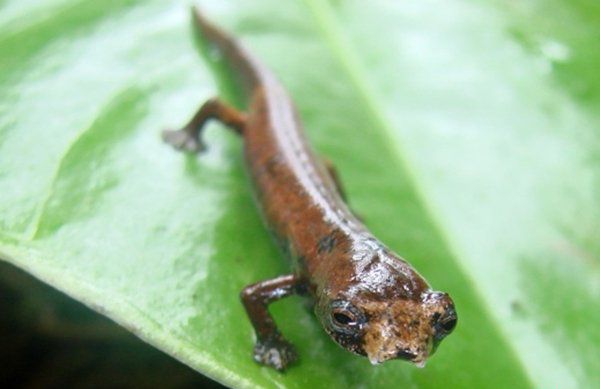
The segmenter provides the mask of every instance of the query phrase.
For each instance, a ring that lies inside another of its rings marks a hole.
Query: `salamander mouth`
[[[399,350],[397,354],[396,355],[396,359],[400,359],[405,360],[411,362],[416,366],[420,368],[421,368],[425,367],[427,359],[427,356],[421,355],[411,352],[408,350]]]
[[[398,359],[414,363],[418,367],[424,367],[427,359],[427,354],[423,354],[417,353],[407,349],[400,349],[395,352],[379,352],[374,355],[367,355],[370,361],[374,365],[379,364],[389,360]]]
[[[403,359],[409,361],[414,361],[417,357],[417,355],[407,350],[402,350],[402,349],[398,351],[396,355],[396,358]]]

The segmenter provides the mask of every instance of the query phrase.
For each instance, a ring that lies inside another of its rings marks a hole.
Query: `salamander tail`
[[[216,52],[221,55],[228,64],[232,67],[234,72],[243,76],[241,81],[248,96],[261,82],[260,77],[266,70],[262,64],[248,51],[247,51],[239,41],[207,20],[202,13],[197,7],[192,6],[192,16],[195,24],[201,35],[208,43],[216,48]]]

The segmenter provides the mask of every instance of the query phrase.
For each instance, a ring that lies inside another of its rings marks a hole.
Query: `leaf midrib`
[[[304,0],[333,55],[347,75],[352,87],[355,88],[359,100],[363,101],[367,112],[376,125],[375,131],[386,140],[383,145],[396,166],[406,174],[407,180],[415,194],[416,198],[443,246],[464,278],[468,280],[474,292],[474,296],[483,308],[486,315],[492,318],[490,322],[515,359],[519,361],[520,367],[528,381],[530,387],[534,387],[535,379],[526,368],[527,364],[520,356],[517,346],[499,324],[500,318],[494,315],[488,304],[485,303],[484,294],[472,274],[460,260],[460,251],[452,239],[444,226],[433,202],[429,199],[417,177],[416,170],[408,157],[406,152],[400,143],[386,115],[381,108],[380,99],[368,83],[368,74],[355,49],[347,40],[339,24],[329,3],[323,0]]]

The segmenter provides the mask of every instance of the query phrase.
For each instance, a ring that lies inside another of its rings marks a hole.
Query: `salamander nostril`
[[[397,352],[396,357],[399,358],[407,360],[413,360],[415,357],[416,359],[416,354],[410,352],[406,350],[402,350],[402,349]]]

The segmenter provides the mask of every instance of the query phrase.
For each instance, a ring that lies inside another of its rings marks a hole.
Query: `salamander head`
[[[397,294],[391,296],[376,294],[371,290],[348,293],[348,290],[320,299],[316,307],[318,316],[327,333],[341,346],[354,353],[367,356],[373,365],[392,359],[405,359],[423,368],[428,357],[433,354],[442,339],[452,332],[457,322],[457,316],[452,299],[445,293],[425,290],[415,295],[409,296]]]
[[[335,341],[348,350],[368,357],[372,364],[376,364],[392,359],[402,359],[410,361],[421,367],[425,365],[426,360],[435,351],[441,340],[453,331],[457,321],[456,311],[452,299],[446,293],[432,291],[419,274],[403,260],[386,250],[379,250],[374,254],[364,255],[354,260],[355,266],[353,274],[344,278],[350,282],[339,282],[340,277],[329,282],[329,287],[318,294],[319,298],[316,307],[317,315],[326,331]]]

